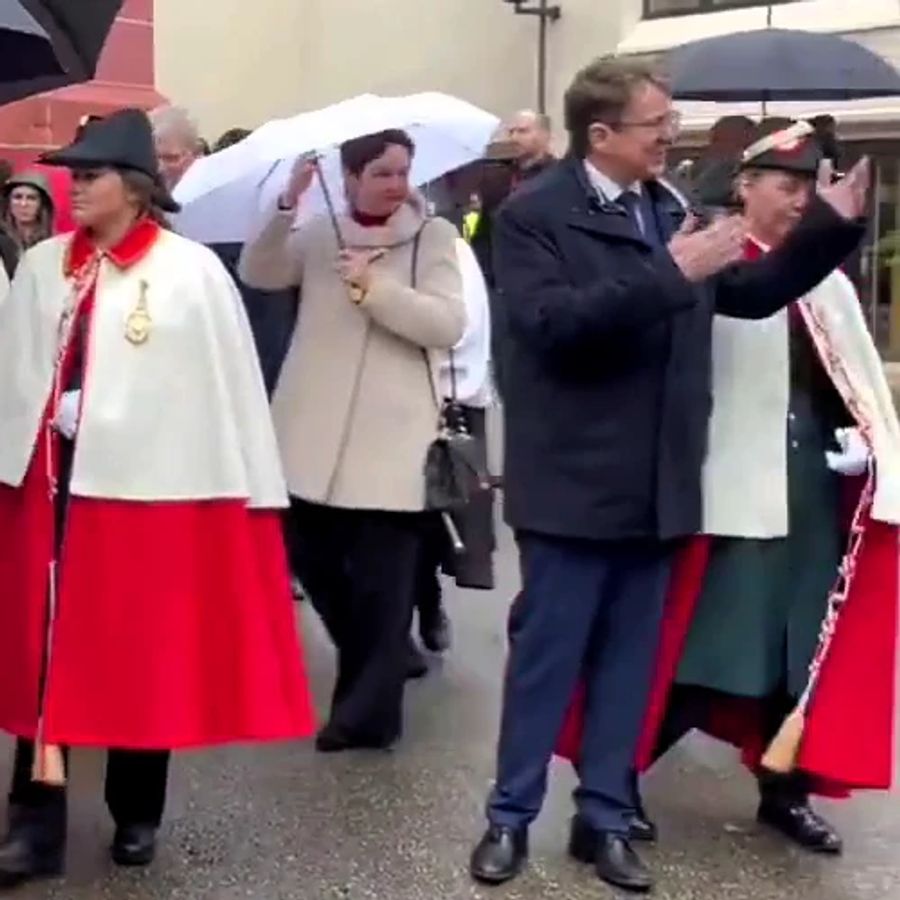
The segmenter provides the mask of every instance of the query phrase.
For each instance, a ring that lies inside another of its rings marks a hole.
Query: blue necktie
[[[643,191],[639,194],[629,190],[620,195],[618,202],[626,211],[635,223],[638,231],[644,239],[654,247],[663,247],[663,242],[659,233],[655,213],[652,202],[647,192]]]

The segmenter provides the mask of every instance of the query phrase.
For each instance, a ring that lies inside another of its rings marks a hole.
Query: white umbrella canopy
[[[344,189],[338,146],[347,140],[393,128],[406,130],[416,145],[411,180],[416,185],[426,184],[453,170],[480,158],[499,125],[498,118],[460,99],[440,93],[423,93],[404,97],[359,96],[329,107],[265,124],[240,143],[196,162],[177,186],[173,196],[183,207],[174,224],[183,235],[204,243],[243,242],[249,238],[259,209],[274,202],[275,197],[285,187],[295,160],[302,155],[316,152],[330,193],[336,205],[343,206]],[[322,185],[316,182],[301,204],[297,222],[328,212]]]

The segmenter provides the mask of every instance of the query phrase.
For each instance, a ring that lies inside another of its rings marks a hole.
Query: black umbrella
[[[691,42],[676,49],[668,56],[668,68],[675,97],[679,99],[724,102],[755,101],[842,100],[900,95],[900,74],[881,57],[853,41],[838,36],[791,30],[770,28],[763,30],[735,33]]]
[[[6,103],[44,91],[91,79],[95,74],[99,56],[116,16],[123,4],[123,0],[0,0],[0,103]]]

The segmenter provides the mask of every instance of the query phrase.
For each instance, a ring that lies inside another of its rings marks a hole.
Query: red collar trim
[[[104,251],[102,255],[108,258],[120,269],[127,269],[144,258],[157,241],[162,229],[156,222],[145,218],[136,223],[124,238],[114,247]],[[96,246],[86,230],[78,229],[71,239],[64,264],[64,270],[67,277],[71,276],[83,267],[97,252]]]

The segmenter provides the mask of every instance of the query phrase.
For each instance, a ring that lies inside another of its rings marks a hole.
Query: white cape
[[[209,249],[163,230],[146,256],[124,271],[106,258],[101,264],[89,336],[81,416],[70,488],[73,495],[117,500],[150,501],[245,499],[251,507],[270,508],[286,506],[287,495],[262,377],[239,292],[217,257]],[[71,235],[54,238],[35,246],[23,257],[8,297],[0,303],[0,483],[20,486],[30,463],[51,392],[59,321],[73,298],[73,283],[64,277],[64,261]],[[145,344],[133,345],[125,338],[125,324],[139,297],[144,281],[152,329]]]
[[[787,464],[787,426],[790,372],[788,311],[784,310],[762,321],[746,321],[716,316],[713,333],[713,412],[710,420],[708,453],[703,476],[704,534],[761,539],[783,537],[788,533]],[[874,454],[876,480],[872,515],[875,520],[900,525],[900,427],[881,360],[868,331],[857,294],[842,271],[835,271],[800,301],[800,309],[823,366],[860,428],[868,434]]]

